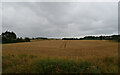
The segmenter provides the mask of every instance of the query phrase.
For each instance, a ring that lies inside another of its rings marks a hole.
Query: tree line
[[[19,39],[19,36],[18,38],[14,32],[5,31],[7,32],[3,32],[0,36],[0,37],[2,40],[3,45],[5,43],[11,43],[24,42],[30,42],[30,39],[27,37],[23,39],[21,36]]]
[[[114,40],[120,42],[120,35],[113,35],[109,36],[86,36],[82,38],[62,38],[62,40]]]
[[[5,31],[7,32],[3,32],[0,36],[1,40],[2,38],[2,43],[11,43],[24,42],[30,42],[31,39],[33,40],[38,39],[47,40],[50,38],[42,37],[32,38],[30,39],[29,37],[21,38],[23,37],[17,37],[17,35],[13,32]],[[82,38],[62,38],[62,40],[114,40],[120,42],[120,35],[113,35],[109,36],[86,36]],[[52,39],[54,39],[53,37]]]

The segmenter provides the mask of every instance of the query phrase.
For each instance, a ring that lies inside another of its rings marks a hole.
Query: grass
[[[24,55],[26,54],[18,55],[10,54],[7,56],[3,56],[3,64],[2,62],[3,68],[3,73],[117,73],[117,72],[118,67],[116,59],[112,57],[102,58],[104,59],[99,59],[99,61],[98,62],[86,61],[78,60],[80,61],[66,59],[62,59],[56,58],[52,59],[48,57],[47,56],[44,60],[44,58],[31,55]]]
[[[44,40],[42,41],[35,41],[22,43],[8,44],[4,44],[2,45],[3,59],[3,63],[2,61],[3,67],[3,73],[117,73],[118,71],[118,43],[116,42],[112,42],[101,40],[103,41],[97,40],[80,40],[71,40],[67,41],[59,40]],[[64,45],[66,42],[66,46],[64,49]]]
[[[35,57],[37,56],[28,55],[30,56],[26,55],[21,55],[17,56],[13,55],[11,55],[3,57],[3,73],[100,73],[100,69],[96,66],[93,64],[89,62],[78,61],[58,59],[53,59],[47,58],[45,59]]]

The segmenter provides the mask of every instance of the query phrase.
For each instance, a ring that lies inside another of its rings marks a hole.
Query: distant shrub
[[[26,42],[25,39],[19,38],[17,38],[17,41],[20,42]]]
[[[27,36],[25,39],[26,42],[30,42],[30,40]]]

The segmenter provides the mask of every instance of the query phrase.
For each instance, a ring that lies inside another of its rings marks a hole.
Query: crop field
[[[119,43],[110,41],[102,40],[33,40],[30,42],[19,43],[3,44],[2,47],[2,51],[3,63],[2,61],[3,67],[3,73],[50,73],[73,73],[95,73],[117,73],[118,71],[118,44]]]

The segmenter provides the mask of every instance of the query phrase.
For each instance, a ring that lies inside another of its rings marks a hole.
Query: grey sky
[[[0,0],[3,2],[118,2],[120,0]]]
[[[2,11],[2,30],[3,32],[7,30],[9,31],[13,31],[18,35],[16,36],[29,37],[35,37],[39,36],[54,37],[79,37],[87,35],[106,35],[117,34],[118,32],[118,8],[117,3],[111,2],[104,2],[98,3],[92,2],[94,3],[86,2],[45,2],[4,2],[2,6],[3,10]]]

